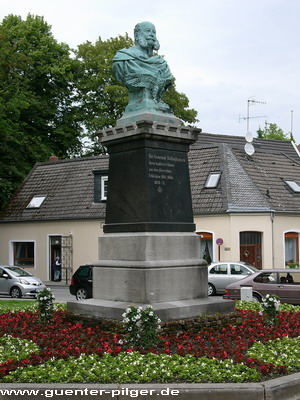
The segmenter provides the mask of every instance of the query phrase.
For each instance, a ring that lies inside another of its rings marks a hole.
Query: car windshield
[[[7,267],[6,269],[13,275],[17,277],[24,276],[32,276],[32,274],[31,274],[25,270],[21,268],[15,267]]]

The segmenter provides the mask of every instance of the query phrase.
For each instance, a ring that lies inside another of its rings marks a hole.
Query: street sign
[[[218,238],[216,241],[216,244],[219,246],[223,245],[223,239],[222,238]]]

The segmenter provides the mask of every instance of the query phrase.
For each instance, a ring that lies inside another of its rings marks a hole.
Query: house
[[[190,172],[193,201],[193,208],[197,230],[202,237],[202,256],[208,260],[238,260],[247,261],[258,268],[282,268],[288,263],[299,263],[300,201],[300,163],[299,152],[294,144],[287,141],[265,140],[254,139],[253,145],[255,150],[253,155],[246,154],[244,147],[246,142],[243,137],[222,135],[202,134],[190,153]],[[219,238],[218,243],[222,243],[219,247],[216,243]]]
[[[200,257],[210,261],[242,260],[250,262],[258,268],[279,268],[288,263],[299,263],[300,203],[300,154],[292,142],[256,139],[252,142],[256,152],[250,156],[244,151],[245,137],[200,133],[198,141],[191,147],[189,154],[189,162],[194,218],[201,245]],[[51,265],[57,255],[62,258],[63,277],[67,282],[72,272],[80,265],[98,260],[98,239],[103,233],[106,194],[108,179],[108,155],[87,158],[50,161],[36,164],[20,188],[0,216],[0,264],[20,265],[25,267],[43,280],[53,280]]]

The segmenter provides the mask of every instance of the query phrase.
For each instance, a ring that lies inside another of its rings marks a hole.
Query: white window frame
[[[296,193],[300,193],[300,187],[298,183],[293,180],[289,179],[288,179],[284,180],[284,181],[289,188],[294,192]]]
[[[216,188],[219,182],[221,176],[221,172],[211,172],[208,176],[205,184],[205,188]]]
[[[27,206],[26,208],[28,209],[35,208],[40,208],[44,201],[46,197],[46,195],[34,195],[31,200]]]
[[[107,188],[108,180],[108,176],[102,175],[101,178],[101,201],[103,201],[107,200]]]
[[[36,241],[34,240],[21,240],[15,239],[17,240],[10,240],[9,244],[10,248],[9,255],[9,265],[15,266],[18,267],[22,267],[22,265],[15,265],[14,260],[14,244],[17,243],[33,243],[34,245],[34,256],[33,265],[29,266],[24,266],[24,268],[33,268],[35,269],[37,264],[36,259],[36,248],[37,250]]]

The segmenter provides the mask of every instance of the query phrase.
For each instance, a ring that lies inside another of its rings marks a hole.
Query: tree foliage
[[[274,123],[266,124],[266,125],[264,129],[259,128],[257,132],[257,137],[261,139],[278,140],[291,140],[291,137],[287,134],[284,133],[283,130]]]
[[[67,44],[57,42],[51,32],[51,26],[44,21],[43,17],[29,15],[24,21],[20,16],[8,15],[0,24],[0,210],[36,162],[45,161],[53,154],[61,158],[91,154],[98,154],[102,150],[98,143],[97,131],[113,126],[122,115],[128,100],[127,89],[112,76],[112,59],[119,49],[132,46],[133,42],[127,34],[103,41],[100,37],[94,44],[87,42],[79,45],[76,51],[72,51]],[[169,104],[175,115],[188,124],[196,123],[197,112],[189,108],[189,99],[183,94],[177,92],[175,86],[165,94],[165,101]],[[84,138],[88,138],[89,147],[85,149]]]
[[[35,163],[39,161],[46,161],[51,154],[55,154],[60,157],[65,157],[79,151],[81,144],[80,140],[81,130],[73,103],[74,91],[74,77],[76,73],[77,63],[70,58],[70,48],[65,44],[59,44],[52,36],[50,26],[40,17],[35,17],[29,14],[24,22],[20,17],[11,15],[5,18],[0,26],[0,172],[0,205],[3,205],[12,192],[17,188]]]

